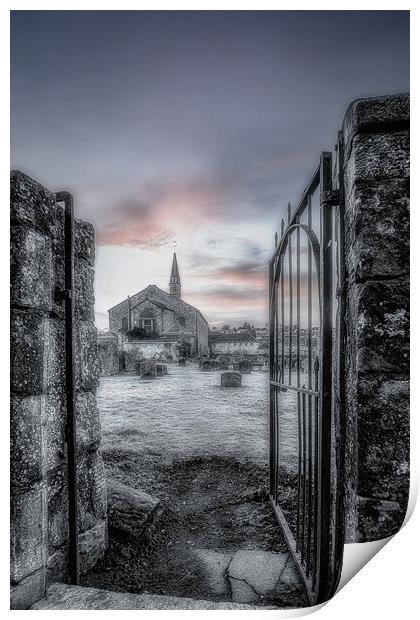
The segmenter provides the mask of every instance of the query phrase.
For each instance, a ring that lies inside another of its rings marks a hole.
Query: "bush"
[[[126,332],[129,340],[155,339],[158,338],[157,334],[153,332],[149,332],[140,327],[136,326]]]

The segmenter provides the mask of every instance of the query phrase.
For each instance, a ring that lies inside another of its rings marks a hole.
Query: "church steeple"
[[[180,299],[181,299],[181,283],[176,255],[175,251],[173,255],[172,267],[169,285],[169,294]]]

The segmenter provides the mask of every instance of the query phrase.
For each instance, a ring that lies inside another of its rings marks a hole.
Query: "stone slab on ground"
[[[207,600],[200,600],[157,595],[124,593],[64,584],[54,584],[48,590],[45,598],[32,605],[31,610],[59,610],[72,609],[101,610],[110,609],[126,610],[147,609],[151,610],[164,609],[178,609],[187,610],[192,609],[215,610],[242,610],[261,609],[260,607],[243,604],[224,602],[215,602]],[[263,609],[270,609],[268,606]]]
[[[231,562],[228,568],[228,575],[232,589],[232,599],[236,602],[256,602],[269,595],[275,592],[276,588],[281,580],[282,574],[286,566],[289,556],[287,553],[274,553],[266,551],[254,550],[239,550],[234,554]]]
[[[227,570],[232,558],[232,554],[218,552],[211,549],[195,549],[194,553],[200,561],[202,565],[207,587],[214,595],[230,595],[230,587],[227,578]]]
[[[109,477],[107,483],[108,505],[108,522],[110,527],[127,536],[135,537],[140,535],[143,531],[146,524],[152,519],[154,514],[160,505],[160,501],[152,497],[146,493],[128,486]]]

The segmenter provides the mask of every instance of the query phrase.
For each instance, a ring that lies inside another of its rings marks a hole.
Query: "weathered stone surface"
[[[79,390],[94,391],[99,384],[99,367],[97,337],[97,329],[91,322],[79,322],[76,328],[75,340],[76,344],[75,349],[75,388]]]
[[[397,533],[404,521],[406,510],[406,506],[401,506],[399,502],[394,502],[383,499],[369,498],[358,497],[358,519],[356,535],[356,542],[360,542],[380,540]]]
[[[245,581],[231,577],[229,578],[231,591],[232,601],[239,603],[256,603],[261,602],[262,597]]]
[[[274,553],[265,551],[253,550],[240,550],[234,554],[228,570],[228,575],[235,592],[232,592],[232,599],[238,602],[253,602],[275,591],[277,585],[280,579],[289,557],[287,553]],[[248,589],[241,586],[237,582],[248,585],[254,593],[253,598],[245,600],[245,596],[253,594]]]
[[[74,252],[76,261],[81,260],[85,261],[90,267],[94,267],[95,263],[95,231],[93,225],[85,221],[75,217],[74,236]]]
[[[94,270],[84,261],[76,259],[74,269],[74,283],[75,299],[74,308],[75,318],[82,321],[94,321]]]
[[[408,287],[409,260],[408,255],[409,231],[408,209],[409,195],[409,95],[399,95],[352,102],[343,123],[345,149],[345,246],[347,278],[346,355],[346,383],[345,500],[346,542],[358,542],[379,539],[396,531],[403,521],[408,495],[408,426],[409,310]]]
[[[79,535],[80,565],[81,572],[84,573],[94,567],[98,560],[102,558],[107,548],[108,544],[107,521],[103,519],[92,528]]]
[[[355,135],[359,133],[372,133],[376,131],[387,131],[391,132],[403,128],[408,128],[410,121],[410,98],[408,94],[401,94],[372,98],[356,99],[350,104],[346,112],[343,122],[343,127],[344,141],[348,150],[351,148],[352,140]]]
[[[44,596],[46,583],[45,578],[45,569],[41,567],[41,569],[23,579],[18,585],[11,587],[10,596],[10,609],[15,610],[23,610],[27,609],[35,602],[39,600]]]
[[[46,572],[46,586],[49,587],[52,583],[68,581],[68,547],[66,546],[55,550],[47,559]]]
[[[44,384],[46,392],[63,394],[65,389],[65,329],[64,322],[59,319],[54,319],[50,318],[45,320],[45,349],[44,372]]]
[[[161,502],[146,493],[123,484],[113,479],[107,479],[108,506],[108,519],[109,527],[121,535],[131,537],[137,537],[141,535],[144,529],[146,524],[150,522]]]
[[[13,583],[12,606],[25,607],[33,601],[33,591],[41,588],[47,556],[47,580],[66,578],[67,569],[68,517],[67,476],[65,434],[66,412],[65,389],[65,347],[63,290],[64,286],[64,208],[55,202],[55,195],[22,173],[15,171],[12,175],[11,202],[12,240],[11,277],[12,285],[11,300],[15,307],[11,314],[11,378],[12,400],[11,433],[11,476],[12,490],[11,523],[11,578]],[[80,485],[79,504],[82,525],[90,531],[81,535],[85,551],[84,565],[89,567],[102,552],[106,543],[106,490],[102,459],[96,451],[100,437],[99,419],[94,392],[98,382],[98,368],[96,344],[96,329],[93,325],[93,301],[94,230],[91,225],[75,220],[75,300],[76,332],[74,337],[76,386],[86,392],[76,392],[76,407]]]
[[[280,603],[280,607],[286,606],[289,607],[302,607],[302,592],[301,579],[291,557],[289,557],[279,579],[275,589],[275,599],[277,603]]]
[[[77,443],[77,448],[79,452],[89,450],[93,450],[99,447],[101,436],[101,429],[100,425],[99,412],[96,401],[96,396],[91,392],[78,391],[75,396],[76,427]]]
[[[200,562],[205,578],[208,590],[217,596],[230,594],[230,586],[227,577],[227,569],[232,558],[231,554],[222,553],[209,549],[194,549],[194,554]]]
[[[409,180],[388,180],[372,185],[353,188],[347,193],[346,208],[346,226],[347,268],[350,282],[357,281],[371,277],[390,276],[395,277],[399,275],[408,273],[409,265]]]
[[[39,309],[51,310],[53,301],[53,284],[52,265],[51,244],[48,238],[36,232],[20,226],[12,226],[11,231],[11,261],[10,265],[11,281],[11,304]]]
[[[11,172],[11,225],[17,224],[25,226],[43,234],[54,236],[57,221],[63,220],[63,209],[56,204],[55,199],[55,194],[21,171],[16,170]]]
[[[11,485],[15,487],[26,488],[36,482],[41,481],[45,474],[45,461],[42,442],[42,434],[43,412],[45,406],[45,398],[39,395],[30,397],[11,396],[10,440],[11,456]]]
[[[44,448],[46,467],[48,471],[53,469],[65,463],[66,457],[65,434],[66,413],[65,395],[58,389],[51,389],[48,394],[44,396],[45,404],[45,418],[44,441]]]
[[[11,495],[11,581],[16,583],[42,567],[45,563],[46,517],[46,489],[42,484],[24,493]]]
[[[98,334],[98,350],[99,362],[100,376],[110,376],[119,373],[120,370],[118,344],[118,335],[111,332],[104,334]]]
[[[43,369],[45,326],[45,319],[35,311],[11,310],[11,353],[10,357],[11,367],[11,391],[16,394],[27,395],[33,395],[42,393],[43,389]]]
[[[408,283],[400,280],[394,281],[374,281],[352,286],[349,292],[349,312],[356,318],[355,333],[351,335],[356,339],[356,371],[361,372],[407,372],[409,367],[409,321],[408,310],[409,302]]]
[[[221,388],[236,387],[240,387],[242,383],[242,376],[240,372],[232,371],[228,372],[221,372]]]
[[[409,133],[405,131],[401,133],[356,135],[353,140],[352,150],[347,164],[348,172],[354,183],[358,185],[375,183],[381,181],[387,181],[409,178]]]
[[[48,473],[47,483],[48,487],[48,555],[50,555],[65,544],[68,538],[68,503],[67,480],[67,467],[64,465]]]
[[[81,532],[88,530],[97,525],[98,521],[106,518],[107,504],[107,497],[105,473],[102,457],[98,451],[92,453],[88,453],[80,457],[78,461],[79,499],[79,527]]]
[[[123,593],[78,586],[72,586],[65,584],[54,584],[48,589],[46,598],[34,604],[30,609],[107,609],[124,610],[147,609],[151,610],[162,609],[174,609],[185,610],[192,609],[215,610],[248,610],[261,608],[249,605],[225,602],[218,602],[185,598],[156,595],[136,594]],[[264,606],[264,610],[277,608]]]
[[[409,382],[399,380],[371,378],[362,380],[359,385],[358,394],[358,420],[359,470],[358,491],[361,496],[368,497],[386,498],[391,501],[401,503],[404,510],[408,492],[409,476],[410,429],[409,412]]]

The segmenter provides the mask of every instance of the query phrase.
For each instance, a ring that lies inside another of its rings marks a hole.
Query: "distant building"
[[[108,310],[109,318],[109,330],[119,334],[120,348],[129,352],[135,349],[146,357],[165,352],[176,357],[183,356],[188,357],[194,354],[204,354],[208,352],[208,323],[199,310],[181,299],[181,284],[176,253],[174,253],[169,284],[169,294],[155,285],[150,285],[141,291],[127,298]]]
[[[211,345],[211,352],[219,354],[258,354],[260,343],[249,332],[245,332],[237,332],[225,333],[221,335],[216,339],[212,340]]]

